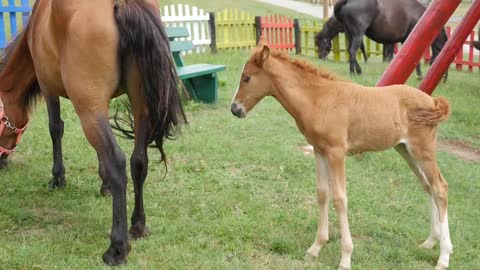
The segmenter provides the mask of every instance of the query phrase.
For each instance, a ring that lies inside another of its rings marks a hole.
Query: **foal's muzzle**
[[[235,103],[232,103],[231,106],[231,111],[233,115],[239,118],[244,118],[246,116],[245,113],[242,108]]]

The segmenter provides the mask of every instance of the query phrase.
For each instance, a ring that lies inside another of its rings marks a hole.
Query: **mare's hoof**
[[[66,182],[64,177],[53,177],[51,181],[49,182],[48,186],[50,190],[61,189],[63,189],[65,186]]]
[[[435,268],[435,270],[446,270],[449,268],[447,267],[446,267],[440,264],[437,264]]]
[[[6,157],[5,159],[0,158],[0,170],[8,168],[7,167],[7,163],[8,164]]]
[[[132,225],[129,231],[130,236],[135,240],[141,238],[148,236],[150,232],[149,228],[145,225],[140,223],[135,223],[137,224]]]
[[[103,260],[107,265],[111,265],[114,266],[123,264],[127,262],[127,256],[131,249],[131,246],[129,241],[127,241],[120,245],[120,246],[116,247],[111,244],[107,251],[103,254]]]
[[[100,189],[100,194],[104,197],[111,197],[112,195],[111,186],[109,185],[102,185]]]

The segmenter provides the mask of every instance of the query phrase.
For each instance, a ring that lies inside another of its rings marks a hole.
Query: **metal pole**
[[[425,50],[433,41],[437,36],[442,28],[448,20],[462,0],[436,0],[432,2],[414,28],[400,50],[391,63],[378,82],[376,86],[383,86],[395,84],[401,84],[405,82],[418,64]]]
[[[449,67],[456,56],[459,50],[463,50],[463,44],[480,18],[480,1],[476,0],[469,9],[460,23],[456,28],[454,32],[429,70],[419,87],[420,89],[428,94],[431,94],[441,79],[442,76]]]

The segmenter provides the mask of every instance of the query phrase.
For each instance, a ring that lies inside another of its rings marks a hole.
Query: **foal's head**
[[[240,118],[245,117],[247,112],[248,112],[264,97],[273,95],[273,82],[271,76],[270,77],[264,68],[269,64],[270,48],[261,41],[259,45],[255,50],[251,58],[245,64],[242,72],[238,89],[233,99],[231,106],[231,110],[232,114]]]

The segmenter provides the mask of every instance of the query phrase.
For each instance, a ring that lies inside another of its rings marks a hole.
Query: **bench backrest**
[[[189,51],[193,49],[195,44],[190,40],[174,40],[177,38],[185,38],[189,37],[189,33],[187,28],[183,27],[167,27],[166,30],[167,35],[170,41],[170,48],[176,65],[180,67],[185,65],[181,56],[181,52],[185,51]]]

